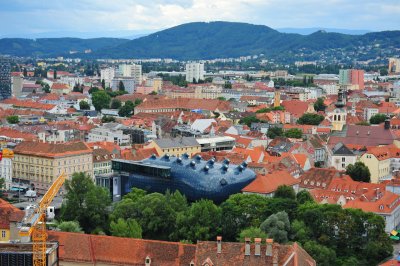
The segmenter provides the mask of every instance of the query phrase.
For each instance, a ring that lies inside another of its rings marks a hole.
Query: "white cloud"
[[[400,29],[400,7],[397,0],[383,0],[379,1],[369,0],[291,0],[156,0],[152,1],[144,0],[82,0],[76,1],[56,0],[26,0],[0,0],[0,34],[15,32],[66,31],[99,31],[122,30],[154,30],[166,28],[184,23],[196,21],[214,21],[219,20],[236,21],[267,25],[275,28],[284,27],[325,27],[380,30],[391,29]]]

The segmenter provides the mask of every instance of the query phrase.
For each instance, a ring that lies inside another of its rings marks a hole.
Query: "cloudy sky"
[[[45,32],[84,32],[133,31],[153,31],[166,28],[184,23],[198,21],[213,21],[218,20],[244,22],[266,25],[275,28],[304,28],[308,27],[321,28],[361,29],[374,30],[400,30],[400,0],[394,0],[75,0],[0,0],[0,36],[15,34],[29,34]]]

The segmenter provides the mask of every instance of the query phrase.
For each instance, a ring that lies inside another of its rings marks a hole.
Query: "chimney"
[[[249,256],[251,255],[250,252],[250,242],[251,242],[250,238],[246,237],[245,240],[245,256]]]
[[[261,238],[255,238],[255,256],[260,256],[261,254]]]
[[[273,239],[266,239],[266,256],[267,256],[271,257],[272,255],[272,251]]]
[[[222,249],[222,245],[221,247],[222,244],[221,241],[222,243],[222,238],[221,236],[217,236],[217,253],[220,254]]]

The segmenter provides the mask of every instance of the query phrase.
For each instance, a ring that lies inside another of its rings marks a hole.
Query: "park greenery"
[[[370,124],[378,124],[383,123],[386,119],[386,115],[384,114],[378,114],[380,113],[376,114],[372,116],[371,115],[370,121],[369,119]]]
[[[279,106],[275,107],[267,108],[262,108],[256,111],[256,113],[268,113],[272,111],[281,111],[285,110],[283,106]]]
[[[10,117],[9,115],[6,119],[9,124],[18,124],[19,122],[19,117],[16,115],[11,115]]]
[[[277,137],[298,138],[296,139],[302,138],[303,133],[301,129],[296,128],[292,128],[285,131],[280,127],[271,127],[268,129],[267,136],[268,138],[273,139]]]
[[[347,174],[355,181],[366,182],[370,182],[370,179],[371,175],[368,167],[362,162],[357,162],[353,165],[354,164],[349,164],[346,169],[346,174]]]
[[[324,102],[323,98],[318,98],[316,102],[314,103],[314,107],[315,111],[319,112],[320,111],[325,111],[326,107],[327,107],[324,103]]]
[[[322,115],[310,113],[305,113],[299,118],[297,122],[298,124],[309,125],[318,125],[324,120],[324,116]]]
[[[76,221],[85,233],[104,234],[118,236],[195,243],[199,240],[214,241],[218,235],[223,236],[224,241],[241,241],[246,237],[269,237],[282,244],[296,241],[317,261],[318,265],[374,265],[392,255],[393,249],[390,240],[384,231],[385,225],[383,218],[375,214],[353,209],[343,209],[340,205],[316,204],[307,190],[296,193],[291,187],[281,186],[271,198],[253,194],[234,194],[220,204],[205,199],[194,202],[188,202],[185,196],[178,191],[161,193],[148,193],[143,190],[134,188],[117,203],[111,204],[109,192],[103,188],[95,186],[90,177],[82,173],[75,173],[70,181],[66,181],[66,200],[63,204],[61,212],[61,223],[68,221]]]

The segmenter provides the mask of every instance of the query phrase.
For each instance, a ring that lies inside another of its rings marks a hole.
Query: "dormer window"
[[[147,256],[145,260],[145,266],[150,266],[151,264],[151,260],[149,256]]]
[[[381,210],[385,209],[384,208],[384,205],[380,205],[379,208]]]
[[[195,264],[193,260],[192,260],[189,265],[190,266],[195,266]]]

